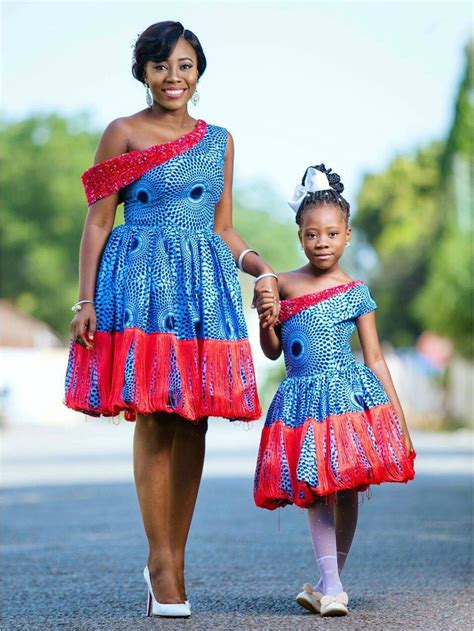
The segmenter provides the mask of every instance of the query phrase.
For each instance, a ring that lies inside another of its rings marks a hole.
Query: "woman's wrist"
[[[271,271],[272,272],[265,272],[261,274],[258,275],[255,279],[254,284],[257,284],[261,279],[268,278],[273,278],[277,281],[278,281],[278,277],[275,273]]]
[[[236,265],[241,271],[246,273],[255,277],[259,276],[264,273],[273,273],[273,269],[264,261],[256,251],[250,248],[242,250],[236,260]]]
[[[77,312],[82,310],[82,309],[90,306],[94,306],[94,304],[93,300],[83,299],[78,301],[71,307],[71,311],[72,311],[76,314]]]

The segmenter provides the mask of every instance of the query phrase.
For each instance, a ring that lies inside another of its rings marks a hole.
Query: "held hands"
[[[255,283],[254,295],[252,304],[252,308],[256,308],[260,319],[260,325],[262,328],[273,327],[277,322],[280,309],[279,293],[278,288],[278,283],[276,279],[272,277],[267,277]]]
[[[93,342],[96,329],[96,315],[94,305],[90,303],[85,303],[82,307],[75,315],[71,322],[70,328],[73,340],[88,350],[93,349]]]

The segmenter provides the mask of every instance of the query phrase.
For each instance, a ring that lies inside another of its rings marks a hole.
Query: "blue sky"
[[[445,135],[452,119],[453,103],[463,68],[463,49],[472,28],[470,3],[442,2],[267,2],[263,3],[225,2],[3,2],[3,115],[17,119],[34,112],[90,113],[93,126],[101,130],[110,120],[145,107],[144,89],[130,74],[132,47],[137,35],[151,23],[166,19],[177,19],[199,36],[208,58],[208,68],[199,86],[201,101],[191,114],[230,129],[236,146],[236,179],[241,186],[265,178],[282,198],[281,210],[307,165],[322,161],[341,174],[349,201],[355,198],[363,172],[382,170],[394,156]]]

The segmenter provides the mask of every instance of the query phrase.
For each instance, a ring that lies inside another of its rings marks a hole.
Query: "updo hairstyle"
[[[189,30],[184,28],[180,22],[168,21],[163,21],[149,26],[138,38],[134,47],[132,70],[133,76],[140,82],[145,83],[144,76],[145,65],[148,61],[161,62],[169,58],[178,40],[181,36],[191,45],[195,52],[197,57],[197,63],[198,77],[200,78],[205,71],[207,63],[201,44],[195,34]]]
[[[344,186],[339,175],[333,172],[331,168],[326,168],[324,164],[312,166],[326,175],[331,188],[327,190],[312,192],[308,192],[297,211],[295,219],[298,226],[301,226],[302,217],[305,211],[311,207],[317,207],[323,205],[334,205],[339,207],[346,222],[349,223],[350,211],[350,205],[347,201],[341,194],[344,190]],[[309,166],[306,170],[302,179],[302,184],[304,187],[307,173],[310,167]]]

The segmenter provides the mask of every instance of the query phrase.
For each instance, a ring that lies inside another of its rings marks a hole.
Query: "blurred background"
[[[65,408],[62,402],[71,306],[76,300],[78,248],[86,210],[80,175],[92,163],[99,136],[109,121],[146,107],[144,88],[130,75],[132,48],[138,34],[152,23],[167,19],[179,20],[198,35],[208,58],[208,68],[199,85],[200,103],[190,114],[231,130],[236,145],[235,226],[242,236],[279,271],[302,264],[293,215],[286,202],[308,165],[323,162],[341,175],[352,210],[353,245],[342,260],[345,271],[368,282],[378,303],[377,321],[386,356],[408,419],[420,445],[448,444],[469,447],[473,422],[472,303],[472,139],[473,113],[471,5],[463,2],[266,2],[262,3],[226,2],[62,2],[3,2],[3,60],[0,165],[3,239],[0,314],[0,416],[4,444],[3,477],[6,485],[105,479],[130,479],[130,423],[90,420]],[[248,432],[231,430],[227,423],[216,421],[209,435],[208,475],[248,475],[253,469],[261,421]],[[267,405],[283,372],[282,362],[268,362],[259,350],[256,314],[250,310],[252,279],[241,277],[262,400]],[[463,451],[452,467],[469,468],[469,459]],[[437,455],[420,466],[439,468]]]

